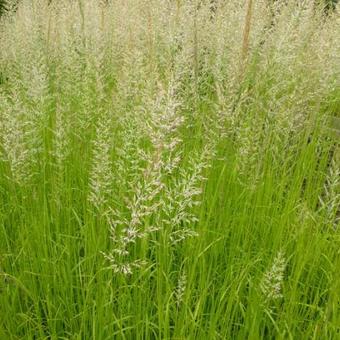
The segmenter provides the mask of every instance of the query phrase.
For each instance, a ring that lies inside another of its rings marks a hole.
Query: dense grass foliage
[[[340,16],[337,10],[327,16],[311,2],[292,1],[276,2],[269,8],[266,1],[218,1],[212,10],[210,1],[113,0],[109,2],[89,0],[48,2],[23,0],[14,14],[2,18],[0,28],[0,339],[337,339],[340,335],[340,247],[339,208],[340,198],[339,137],[328,129],[330,118],[340,113]]]

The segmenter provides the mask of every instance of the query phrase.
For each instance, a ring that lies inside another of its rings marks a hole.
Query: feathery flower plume
[[[106,207],[111,192],[112,180],[112,163],[110,158],[111,144],[110,126],[109,115],[103,114],[99,121],[96,132],[96,138],[93,144],[93,163],[90,178],[90,186],[91,190],[88,199],[94,206],[100,210]]]
[[[10,102],[6,97],[2,97],[2,109],[0,122],[3,153],[2,158],[7,161],[8,161],[14,181],[19,184],[24,184],[28,182],[32,175],[31,168],[34,154],[38,151],[34,142],[37,137],[33,136],[35,127],[26,113],[18,97],[14,97],[14,102]]]
[[[331,165],[329,169],[329,173],[326,179],[326,182],[324,186],[324,195],[319,197],[319,199],[321,206],[321,211],[324,215],[326,219],[326,223],[331,226],[336,230],[338,226],[340,221],[340,169],[337,163],[337,160],[333,159]]]
[[[182,271],[179,276],[178,281],[178,283],[175,292],[175,297],[177,308],[180,308],[181,304],[182,304],[185,292],[187,285],[187,276],[185,271]]]
[[[211,148],[206,147],[201,154],[194,154],[190,160],[189,165],[184,169],[180,169],[179,174],[179,179],[177,179],[172,187],[166,188],[167,196],[167,202],[164,208],[164,211],[167,218],[163,219],[163,223],[167,225],[171,228],[170,239],[171,243],[174,245],[190,237],[199,236],[192,228],[198,221],[198,218],[193,209],[201,203],[199,198],[202,192],[202,184],[206,179],[203,175],[203,171],[210,166],[209,159],[212,154]]]
[[[282,286],[284,278],[284,273],[286,266],[286,260],[284,256],[283,252],[279,251],[275,258],[271,267],[265,274],[260,285],[260,288],[266,302],[273,301],[277,300],[283,297],[282,292]]]
[[[133,247],[139,239],[147,239],[149,235],[160,229],[160,215],[164,208],[164,200],[162,196],[166,186],[163,178],[165,174],[173,171],[179,161],[177,156],[172,157],[180,140],[177,136],[177,131],[184,121],[177,109],[178,105],[175,98],[174,86],[170,83],[168,91],[161,91],[151,106],[152,110],[144,112],[140,121],[141,127],[136,129],[141,133],[141,139],[148,138],[152,147],[148,149],[141,149],[133,154],[137,155],[145,165],[144,168],[136,168],[135,178],[128,184],[132,197],[126,198],[126,207],[128,211],[128,216],[112,208],[112,217],[109,222],[111,226],[111,238],[113,245],[113,250],[104,256],[110,261],[112,269],[123,274],[131,274],[134,267],[138,268],[146,262],[141,259],[131,260]],[[125,152],[124,157],[130,157]],[[132,147],[129,143],[127,147]]]

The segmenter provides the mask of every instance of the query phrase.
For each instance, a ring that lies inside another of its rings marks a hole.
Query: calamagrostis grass
[[[161,221],[160,217],[163,209],[164,203],[162,196],[166,184],[164,181],[164,171],[168,172],[174,168],[173,158],[165,164],[163,155],[170,156],[180,141],[177,136],[177,131],[183,122],[183,119],[177,111],[177,104],[175,100],[175,94],[171,82],[167,93],[162,90],[160,91],[153,105],[146,107],[151,107],[153,111],[145,111],[139,124],[143,127],[138,129],[144,136],[144,138],[148,138],[152,147],[148,150],[141,150],[137,154],[145,165],[139,173],[135,173],[135,178],[132,183],[127,183],[129,187],[127,192],[132,192],[132,197],[125,198],[128,217],[125,217],[126,213],[121,212],[114,207],[112,210],[112,218],[110,221],[111,229],[112,251],[104,256],[109,260],[114,271],[126,274],[130,274],[133,268],[138,267],[145,263],[144,259],[130,259],[132,247],[140,239],[146,239],[151,234],[161,229]],[[129,160],[129,154],[124,156]]]
[[[90,191],[88,199],[102,214],[105,214],[105,209],[109,209],[107,205],[112,191],[112,172],[111,151],[113,146],[112,143],[110,113],[101,114],[96,131],[96,136],[93,145],[93,154],[92,167],[90,175]]]
[[[35,161],[35,156],[39,151],[40,144],[39,137],[39,125],[35,124],[33,113],[28,111],[17,96],[13,96],[12,100],[3,96],[2,98],[0,117],[1,135],[3,152],[2,159],[8,162],[11,172],[14,181],[19,184],[23,184],[28,183],[32,174],[32,166]]]
[[[171,244],[175,245],[189,237],[198,236],[194,228],[199,220],[193,210],[200,204],[199,196],[202,192],[202,184],[205,180],[203,173],[208,166],[212,152],[210,147],[206,147],[201,154],[194,154],[184,168],[181,162],[179,147],[181,140],[179,133],[185,122],[180,111],[180,105],[176,99],[176,87],[171,80],[167,90],[161,90],[153,104],[149,106],[153,110],[144,112],[143,119],[140,123],[144,127],[140,130],[149,140],[152,147],[148,150],[142,150],[138,153],[145,165],[144,170],[136,174],[137,180],[132,181],[132,187],[128,190],[133,193],[131,197],[125,199],[128,216],[114,207],[112,211],[113,217],[110,222],[111,228],[111,237],[113,250],[105,257],[110,260],[114,272],[131,273],[133,267],[138,267],[145,262],[142,258],[127,263],[133,245],[140,239],[147,239],[151,233],[166,231],[169,235]]]
[[[175,292],[175,299],[177,307],[179,309],[182,304],[186,289],[187,289],[187,275],[185,271],[183,270],[182,270],[179,275],[177,286]]]
[[[0,19],[0,254],[12,254],[1,262],[1,271],[17,283],[0,292],[0,338],[95,338],[225,339],[244,338],[337,338],[339,333],[339,268],[339,169],[336,161],[329,167],[330,150],[339,141],[319,130],[330,115],[339,115],[339,88],[340,22],[339,9],[326,16],[311,1],[111,0],[84,0],[74,1],[20,0],[16,11]],[[279,243],[285,251],[278,253],[261,278],[258,294],[252,294],[249,278],[258,274],[253,255],[276,251]],[[286,273],[286,258],[290,258],[289,277]]]
[[[167,199],[165,207],[165,216],[168,216],[163,222],[171,227],[170,239],[172,244],[175,245],[189,237],[198,236],[198,234],[195,230],[195,226],[199,220],[195,212],[195,208],[201,204],[200,198],[203,190],[203,185],[206,179],[204,172],[210,165],[211,158],[213,152],[208,145],[201,153],[194,154],[189,160],[189,163],[185,169],[180,169],[178,176],[172,187],[167,187],[166,194]]]
[[[319,199],[321,206],[320,211],[324,216],[326,224],[331,227],[335,230],[337,230],[339,225],[340,219],[340,167],[337,163],[336,157],[334,158],[331,163],[329,170],[329,173],[326,179],[326,182],[324,186],[324,194],[319,197]]]
[[[270,269],[265,272],[264,276],[260,285],[260,288],[264,298],[265,302],[270,303],[279,299],[283,297],[282,286],[284,279],[284,274],[286,267],[286,260],[283,252],[279,251],[275,258],[274,257],[273,263]]]

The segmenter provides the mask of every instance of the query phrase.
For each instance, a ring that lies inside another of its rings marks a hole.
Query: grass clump
[[[297,1],[274,2],[269,8],[264,1],[206,1],[112,0],[107,2],[86,0],[53,2],[22,0],[14,12],[2,17],[0,24],[0,339],[245,339],[296,338],[335,339],[340,333],[339,226],[339,138],[329,123],[339,115],[340,18],[338,9],[325,17],[321,7]]]

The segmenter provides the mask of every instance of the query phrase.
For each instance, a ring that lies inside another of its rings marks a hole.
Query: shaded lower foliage
[[[5,0],[0,0],[0,16],[2,16],[7,10],[7,1]]]
[[[328,14],[329,11],[334,11],[337,5],[338,1],[339,0],[326,0],[325,3],[325,10]]]

